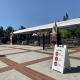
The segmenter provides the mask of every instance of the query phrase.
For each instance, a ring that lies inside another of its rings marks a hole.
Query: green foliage
[[[72,38],[79,37],[80,39],[80,28],[76,29],[78,28],[76,28],[72,29],[64,30],[64,38]],[[63,31],[61,29],[60,34],[62,38],[63,36]],[[79,35],[79,36],[78,37],[78,35]]]
[[[70,32],[66,30],[64,30],[64,38],[70,38],[71,36],[70,37]],[[63,36],[63,31],[61,29],[60,33],[62,39]]]
[[[10,34],[13,30],[14,31],[12,27],[10,26],[6,29],[5,33],[5,37],[8,39],[10,39]]]
[[[79,27],[78,29],[76,28],[72,29],[68,29],[69,33],[70,31],[71,37],[75,38],[74,37],[80,37],[80,29]],[[79,36],[78,36],[78,35],[79,35]]]
[[[69,18],[68,14],[66,13],[65,17],[64,15],[63,17],[63,21],[70,19]]]
[[[69,18],[68,14],[66,12],[66,20],[70,19]]]
[[[4,37],[4,34],[5,30],[4,32],[2,25],[0,28],[0,37]]]
[[[70,38],[70,32],[69,32],[66,30],[64,30],[64,38]]]
[[[19,28],[19,30],[26,29],[24,26],[21,26],[21,28]]]
[[[70,31],[71,37],[75,37],[74,36],[76,37],[75,31],[77,30],[75,29],[68,29],[69,33]]]
[[[59,23],[59,20],[58,21]]]
[[[75,37],[76,37],[80,37],[80,32],[80,28],[77,29],[76,27],[75,33]],[[79,35],[79,36],[78,36],[78,35]]]
[[[63,17],[63,21],[67,20],[66,19],[64,15]]]

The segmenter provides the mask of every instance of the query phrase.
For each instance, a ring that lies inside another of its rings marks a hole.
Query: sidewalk
[[[53,49],[50,50],[50,49],[43,50],[42,47],[35,46],[21,45],[0,45],[0,80],[80,80],[80,49],[78,48],[69,48],[68,50],[70,59],[71,67],[71,71],[67,70],[65,70],[64,74],[61,73],[53,70],[51,69],[52,65],[53,53]]]

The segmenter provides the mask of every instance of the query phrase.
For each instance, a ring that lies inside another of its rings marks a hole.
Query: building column
[[[43,33],[43,51],[45,48],[45,35]]]
[[[30,39],[30,35],[29,33],[29,37]]]
[[[17,44],[20,44],[20,34],[17,34]]]
[[[27,45],[29,45],[28,42],[28,35],[26,31],[26,39]]]
[[[48,36],[49,40],[48,44],[50,44],[50,31],[48,31]]]
[[[20,43],[20,33],[19,35],[19,45]]]
[[[59,46],[61,42],[60,37],[60,29],[61,28],[57,27],[57,45]]]
[[[77,38],[79,38],[79,27],[77,25]]]
[[[38,38],[38,44],[40,47],[40,31],[39,29]]]

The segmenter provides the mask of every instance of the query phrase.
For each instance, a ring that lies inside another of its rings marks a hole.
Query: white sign
[[[68,51],[66,46],[62,47],[59,47],[55,46],[54,51],[54,55],[53,60],[52,69],[53,69],[62,73],[64,72],[64,66],[69,69],[71,69],[69,58]]]

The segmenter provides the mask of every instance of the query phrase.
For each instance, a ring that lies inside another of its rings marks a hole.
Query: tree
[[[66,13],[65,17],[64,15],[63,17],[63,21],[70,19],[69,18],[68,14]]]
[[[75,28],[73,29],[68,29],[69,33],[70,31],[71,37],[75,38],[73,37],[77,37],[77,29]]]
[[[71,36],[69,31],[68,30],[64,30],[64,38],[70,38]],[[63,37],[63,31],[60,30],[60,33],[62,39]]]
[[[68,14],[66,12],[66,20],[70,19],[69,18]]]
[[[64,15],[63,17],[63,21],[67,20],[66,19]]]
[[[70,32],[66,30],[64,30],[64,38],[70,38]]]
[[[73,28],[75,29],[70,29],[66,30],[70,33],[70,37],[75,38],[76,37],[80,37],[80,28],[76,29],[78,28]]]
[[[58,21],[59,23],[59,20]]]
[[[21,28],[19,28],[19,30],[26,29],[24,26],[21,26]]]
[[[0,37],[4,37],[4,31],[2,25],[0,28]]]
[[[13,30],[14,31],[12,27],[10,26],[6,29],[5,33],[5,37],[8,39],[10,39],[10,34]]]

